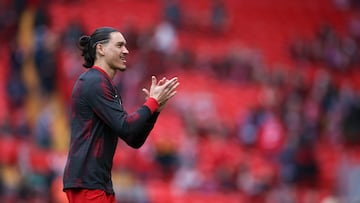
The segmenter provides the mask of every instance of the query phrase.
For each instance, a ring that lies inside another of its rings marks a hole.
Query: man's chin
[[[122,72],[126,70],[128,68],[125,66],[126,65],[122,66],[116,69]]]

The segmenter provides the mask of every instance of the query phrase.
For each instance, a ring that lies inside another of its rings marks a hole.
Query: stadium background
[[[141,88],[150,84],[149,78],[153,74],[170,77],[178,75],[181,85],[178,94],[163,112],[148,141],[140,150],[132,150],[120,140],[114,162],[113,180],[118,202],[148,202],[231,202],[275,203],[286,202],[303,203],[358,202],[360,197],[359,116],[359,96],[360,80],[359,63],[360,23],[360,2],[355,0],[225,0],[221,1],[199,0],[110,0],[106,1],[64,0],[0,0],[0,7],[0,99],[0,202],[66,202],[62,187],[62,175],[69,139],[68,113],[72,86],[78,75],[83,71],[81,54],[76,48],[76,41],[82,33],[89,34],[98,26],[111,26],[119,29],[126,37],[130,52],[128,70],[115,79],[128,111],[132,111],[144,101]]]

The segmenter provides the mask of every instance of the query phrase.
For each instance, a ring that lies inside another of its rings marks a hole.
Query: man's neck
[[[96,66],[101,69],[105,72],[106,72],[108,76],[112,79],[113,79],[116,73],[116,70],[110,68],[106,65],[99,63],[95,63],[94,66]]]

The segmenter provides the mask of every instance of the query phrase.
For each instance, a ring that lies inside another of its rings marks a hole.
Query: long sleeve
[[[121,103],[120,98],[115,88],[106,78],[102,78],[93,82],[92,88],[88,90],[87,97],[89,103],[92,109],[95,113],[106,125],[110,127],[113,132],[119,135],[119,137],[125,141],[130,147],[138,148],[142,146],[150,132],[153,128],[157,118],[158,114],[153,112],[158,108],[158,104],[156,100],[152,98],[148,99],[145,104],[136,111],[130,114],[125,111]]]
[[[71,111],[71,134],[69,154],[64,172],[64,189],[76,188],[100,189],[113,194],[111,175],[114,154],[115,154],[119,137],[123,140],[130,146],[134,148],[138,148],[142,146],[153,128],[159,114],[156,111],[158,104],[155,99],[150,98],[136,111],[130,114],[125,111],[121,103],[120,97],[110,77],[104,72],[94,67],[80,75],[74,86],[72,94]]]

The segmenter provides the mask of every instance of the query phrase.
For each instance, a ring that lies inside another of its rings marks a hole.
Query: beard
[[[115,64],[115,63],[111,65],[111,68],[116,71],[124,72],[127,68],[126,63],[125,65],[122,61],[120,65],[119,63]]]

